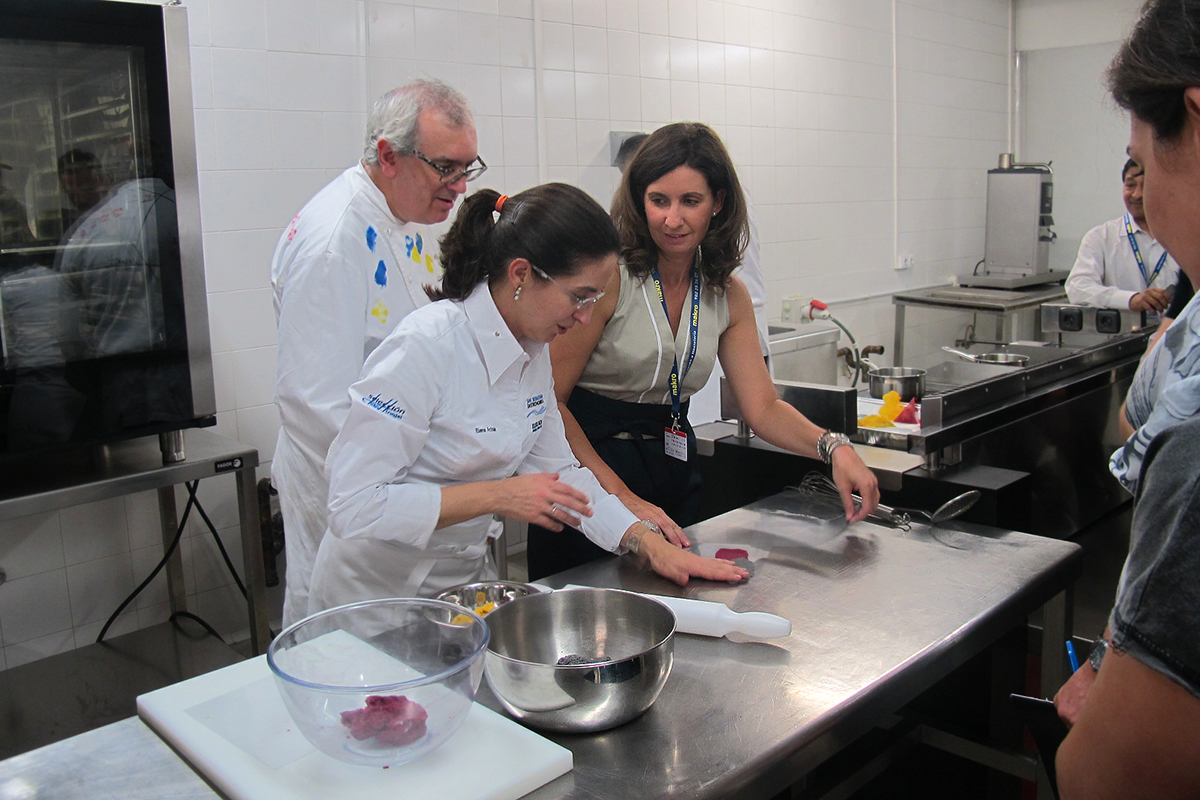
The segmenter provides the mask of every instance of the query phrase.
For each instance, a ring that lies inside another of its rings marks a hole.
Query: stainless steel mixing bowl
[[[655,702],[665,683],[673,662],[674,615],[664,604],[644,596],[613,589],[570,589],[518,598],[497,608],[486,619],[492,635],[485,659],[485,676],[495,696],[512,716],[533,727],[562,732],[598,731],[617,726],[642,714]]]

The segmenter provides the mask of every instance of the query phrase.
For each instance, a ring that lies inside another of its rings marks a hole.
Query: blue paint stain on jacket
[[[381,260],[378,263],[374,278],[376,284],[382,287],[386,287],[387,283],[387,273],[385,261]]]
[[[375,249],[377,239],[377,233],[372,226],[368,226],[365,233],[367,246],[372,253]]]

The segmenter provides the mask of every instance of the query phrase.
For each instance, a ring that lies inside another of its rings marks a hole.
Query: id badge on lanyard
[[[688,436],[681,428],[681,382],[692,366],[698,347],[698,323],[700,292],[701,287],[699,270],[693,267],[692,274],[692,299],[688,338],[688,354],[682,376],[679,369],[678,357],[674,359],[669,381],[672,409],[672,424],[664,429],[664,451],[667,456],[686,462],[688,458]],[[659,298],[669,321],[669,315],[658,269],[654,268],[652,275]]]
[[[1150,288],[1162,270],[1168,255],[1166,251],[1162,253],[1152,274],[1148,272],[1137,242],[1133,228],[1130,214],[1126,213],[1124,219],[1127,237],[1137,264],[1147,287]]]

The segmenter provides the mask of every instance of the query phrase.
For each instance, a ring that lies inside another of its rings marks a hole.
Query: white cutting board
[[[435,751],[415,761],[387,769],[342,763],[315,749],[296,729],[275,685],[264,655],[137,697],[138,716],[232,800],[406,800],[410,798],[444,798],[458,800],[515,800],[574,768],[571,752],[476,702],[458,732]]]

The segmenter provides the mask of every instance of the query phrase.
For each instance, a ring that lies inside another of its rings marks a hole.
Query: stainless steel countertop
[[[792,492],[786,492],[688,528],[693,541],[762,549],[752,580],[738,587],[696,582],[682,589],[642,569],[628,559],[609,558],[556,575],[546,583],[606,586],[725,602],[738,611],[769,611],[793,621],[791,637],[763,642],[677,635],[673,673],[657,703],[638,720],[600,734],[550,736],[575,752],[575,770],[527,796],[536,800],[563,798],[744,798],[770,796],[883,720],[1068,587],[1081,571],[1081,549],[1070,543],[954,522],[939,530],[919,525],[907,533],[863,522],[848,530],[835,508]],[[106,796],[106,788],[127,799],[212,797],[203,782],[137,720],[128,720],[0,763],[0,794],[9,780],[22,779],[46,790],[31,797],[68,800]],[[484,686],[479,701],[499,708]]]
[[[125,800],[215,800],[221,797],[148,727],[135,716],[0,762],[0,797],[24,800],[99,800],[103,798],[119,798]]]
[[[955,522],[937,530],[918,525],[908,533],[863,522],[847,530],[838,510],[788,491],[688,528],[692,540],[769,550],[748,583],[734,588],[695,581],[684,590],[621,559],[605,559],[552,577],[548,585],[597,585],[725,602],[737,611],[769,611],[794,622],[790,638],[760,642],[677,635],[674,670],[659,700],[644,716],[618,729],[593,735],[550,736],[575,753],[575,770],[531,794],[529,798],[744,798],[771,796],[876,725],[1064,590],[1080,574],[1082,555],[1077,544]]]

